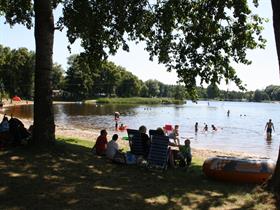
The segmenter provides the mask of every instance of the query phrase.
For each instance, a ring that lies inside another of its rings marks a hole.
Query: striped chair
[[[169,148],[168,149],[169,138],[170,137],[166,136],[153,135],[151,144],[150,151],[148,157],[148,168],[152,168],[164,170],[167,169],[168,158]]]
[[[143,145],[141,138],[141,135],[139,131],[137,130],[131,129],[127,129],[128,136],[129,142],[131,153],[137,156],[144,156],[145,154],[144,148]]]

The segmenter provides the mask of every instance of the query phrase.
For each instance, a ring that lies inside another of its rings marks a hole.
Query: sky
[[[252,62],[252,64],[248,66],[247,65],[233,64],[237,71],[237,74],[246,86],[247,90],[263,89],[269,85],[280,85],[280,80],[274,36],[273,30],[271,2],[268,0],[260,0],[260,4],[258,8],[252,10],[261,16],[269,19],[269,22],[264,24],[265,29],[262,34],[267,41],[265,50],[259,49],[251,50],[247,52],[247,56]],[[145,81],[149,79],[156,79],[166,84],[176,84],[177,78],[176,72],[167,72],[165,67],[163,65],[159,65],[156,61],[153,62],[149,61],[149,55],[144,49],[145,45],[141,43],[137,45],[130,43],[130,52],[126,52],[119,50],[115,56],[110,56],[109,60],[113,61],[116,65],[122,66],[142,80]],[[30,50],[35,50],[34,30],[29,30],[20,25],[17,25],[12,28],[8,25],[4,23],[4,19],[0,17],[0,44],[12,48],[26,47]],[[67,67],[67,59],[71,54],[75,54],[83,51],[78,42],[71,46],[71,53],[67,50],[68,41],[65,32],[55,31],[54,50],[53,61],[61,65],[66,71]],[[220,89],[238,90],[232,82],[227,85],[224,83],[220,85]],[[55,12],[56,16],[60,12]]]

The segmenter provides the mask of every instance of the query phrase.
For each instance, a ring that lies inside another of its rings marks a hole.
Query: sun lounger
[[[153,135],[150,150],[148,157],[148,167],[151,168],[159,169],[164,170],[167,168],[168,158],[168,148],[169,138],[166,136]]]

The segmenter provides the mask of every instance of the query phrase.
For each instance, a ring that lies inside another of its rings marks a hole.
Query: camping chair
[[[166,136],[153,135],[153,138],[151,144],[150,151],[148,157],[148,168],[152,168],[164,170],[167,169],[168,157],[168,148],[169,138],[170,137]]]
[[[129,142],[131,153],[137,156],[144,156],[145,154],[143,145],[140,132],[137,130],[131,129],[127,129],[128,136]]]
[[[157,130],[150,129],[149,132],[149,136],[152,142],[153,136],[158,135],[159,135]]]

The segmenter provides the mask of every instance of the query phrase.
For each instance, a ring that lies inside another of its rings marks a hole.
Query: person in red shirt
[[[94,146],[92,149],[94,150],[95,149],[97,155],[104,156],[106,153],[108,140],[107,142],[107,132],[104,128],[104,130],[101,130],[100,135],[100,137],[99,135]]]

